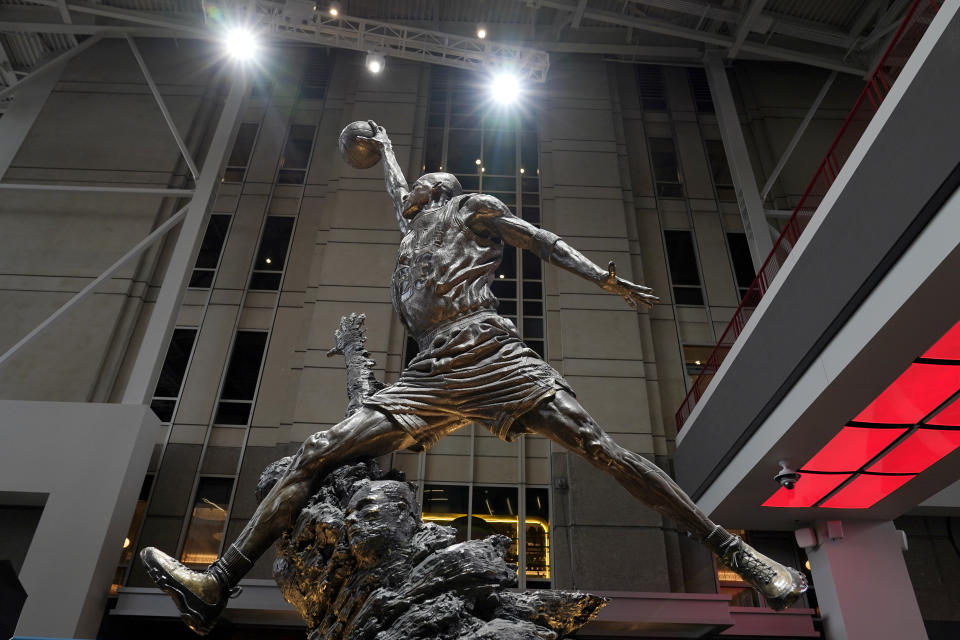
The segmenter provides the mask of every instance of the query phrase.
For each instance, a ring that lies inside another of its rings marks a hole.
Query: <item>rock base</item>
[[[295,607],[308,625],[308,640],[542,640],[562,638],[596,617],[607,600],[588,594],[550,590],[519,592],[508,590],[516,585],[516,569],[503,559],[511,541],[502,535],[456,544],[455,529],[421,521],[414,486],[382,472],[374,462],[344,466],[328,475],[291,530],[283,535],[273,572],[286,600]],[[258,493],[264,493],[276,476],[276,469],[265,475]]]

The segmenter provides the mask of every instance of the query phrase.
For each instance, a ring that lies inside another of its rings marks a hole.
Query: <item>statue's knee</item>
[[[329,447],[329,439],[325,432],[318,432],[308,437],[303,446],[303,454],[301,457],[308,460],[325,455]]]

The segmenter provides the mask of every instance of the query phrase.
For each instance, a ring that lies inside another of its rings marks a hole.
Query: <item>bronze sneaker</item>
[[[171,597],[181,614],[181,618],[191,630],[200,635],[205,635],[210,632],[234,590],[220,577],[220,573],[212,570],[212,566],[204,571],[195,571],[188,568],[168,555],[152,547],[146,547],[140,552],[140,557],[151,579],[166,593]]]
[[[783,565],[761,554],[737,536],[731,536],[729,540],[721,545],[718,555],[721,562],[739,575],[763,596],[767,604],[775,610],[783,610],[791,606],[801,594],[807,590],[808,586],[805,576],[795,569]]]

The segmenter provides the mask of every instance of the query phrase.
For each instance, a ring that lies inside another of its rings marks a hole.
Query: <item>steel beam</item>
[[[60,77],[60,69],[53,69],[37,79],[23,87],[16,95],[0,120],[0,178],[1,180],[10,166],[44,105],[50,93]]]
[[[578,0],[576,7],[575,7],[571,21],[571,27],[577,29],[575,28],[579,28],[586,6],[588,0]]]
[[[118,193],[136,195],[191,197],[195,192],[187,189],[126,187],[78,185],[47,184],[39,183],[6,183],[0,182],[0,190],[56,191],[96,193]]]
[[[126,39],[165,120],[189,169],[194,180],[198,178],[199,173],[191,155],[173,120],[141,54],[132,37],[125,35]]]
[[[730,59],[735,58],[740,50],[750,32],[752,24],[762,11],[765,5],[767,0],[753,0],[741,19],[735,35],[734,42],[728,50],[727,54]]]
[[[199,175],[195,193],[187,208],[186,216],[175,245],[156,301],[153,308],[121,401],[126,404],[147,404],[152,397],[182,301],[183,294],[194,266],[209,215],[209,210],[241,111],[248,81],[247,74],[239,67],[227,68],[232,74],[230,90],[221,113]]]
[[[773,245],[762,201],[760,197],[746,144],[722,57],[720,51],[708,51],[704,57],[704,65],[713,101],[725,152],[733,180],[754,267],[757,273],[772,249]]]
[[[837,72],[833,71],[829,74],[820,91],[811,105],[790,141],[781,156],[760,192],[760,199],[764,200],[795,149],[822,102],[837,76]]]
[[[98,286],[111,277],[130,260],[137,256],[155,243],[169,230],[183,219],[187,211],[185,206],[163,223],[72,297],[30,332],[0,356],[0,367],[22,348],[31,343],[43,331],[71,309],[88,297]]]
[[[0,90],[0,99],[22,88],[26,83],[31,82],[37,77],[53,68],[58,66],[94,45],[102,39],[102,35],[94,35],[89,38],[75,47],[66,51],[35,69],[28,75],[15,84]]]

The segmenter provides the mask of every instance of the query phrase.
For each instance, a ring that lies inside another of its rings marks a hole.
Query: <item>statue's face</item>
[[[404,218],[412,219],[423,208],[430,204],[439,205],[462,192],[459,182],[452,174],[439,172],[422,175],[412,186],[410,191],[404,200],[405,204],[403,214]]]

